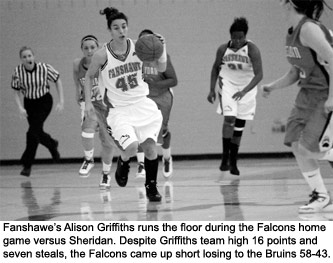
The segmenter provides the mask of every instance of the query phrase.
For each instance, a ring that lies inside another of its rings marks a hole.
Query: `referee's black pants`
[[[43,126],[45,121],[49,115],[52,109],[53,101],[51,94],[49,93],[38,99],[24,99],[24,106],[28,115],[27,119],[29,124],[29,128],[26,134],[26,148],[22,156],[21,161],[24,167],[29,168],[31,167],[34,161],[37,149],[39,143],[45,146],[50,152],[53,155],[56,150],[57,152],[57,141],[53,139],[50,135],[43,131]]]

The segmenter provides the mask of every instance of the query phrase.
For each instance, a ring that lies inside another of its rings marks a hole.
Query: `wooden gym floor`
[[[35,165],[29,178],[18,175],[22,167],[16,165],[0,166],[0,220],[5,221],[37,220],[66,221],[94,220],[99,221],[109,220],[124,221],[150,220],[163,221],[286,221],[319,220],[333,220],[333,213],[306,215],[298,215],[298,208],[309,200],[310,191],[299,171],[294,158],[268,159],[258,159],[239,159],[239,166],[242,176],[234,176],[227,173],[223,173],[218,170],[219,160],[174,161],[174,173],[171,179],[167,180],[162,176],[162,165],[160,161],[158,180],[158,188],[163,197],[160,203],[148,202],[145,197],[144,180],[135,178],[136,162],[131,163],[131,167],[128,185],[124,188],[120,188],[116,183],[114,177],[116,162],[112,167],[112,185],[110,190],[99,190],[99,185],[101,170],[101,163],[96,163],[89,178],[81,178],[77,175],[80,164],[43,164]],[[322,172],[327,188],[333,191],[333,170],[326,161],[321,163]]]

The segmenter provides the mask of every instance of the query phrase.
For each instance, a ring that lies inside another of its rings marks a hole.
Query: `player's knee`
[[[233,127],[235,126],[236,118],[233,116],[225,116],[224,120],[224,124],[222,125],[229,127]]]
[[[138,144],[139,146],[138,142],[134,142],[132,143],[128,146],[126,148],[124,151],[124,154],[127,155],[125,156],[129,158],[135,156],[137,152]]]
[[[143,151],[144,149],[145,157],[150,160],[157,158],[157,154],[156,145],[155,141],[149,138],[145,142],[141,144]]]
[[[304,158],[312,158],[313,154],[311,151],[306,148],[301,144],[299,142],[296,142],[292,143],[292,150],[295,156],[300,156]]]

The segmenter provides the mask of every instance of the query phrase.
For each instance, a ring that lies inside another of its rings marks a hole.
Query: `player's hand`
[[[92,116],[94,112],[94,108],[91,102],[87,102],[86,100],[85,105],[84,116],[88,118]]]
[[[238,91],[240,92],[236,92],[232,97],[234,100],[238,101],[242,99],[246,93],[243,91]]]
[[[272,90],[270,86],[266,85],[262,85],[260,89],[263,97],[265,98],[269,98],[268,97],[270,94]]]
[[[216,94],[215,91],[210,91],[207,97],[207,100],[211,103],[213,104],[214,103],[216,98]]]
[[[155,36],[159,38],[163,45],[166,43],[165,39],[161,34],[155,33],[154,34]]]
[[[325,107],[326,112],[328,113],[332,111],[333,111],[333,97],[329,97],[325,103],[324,107]]]

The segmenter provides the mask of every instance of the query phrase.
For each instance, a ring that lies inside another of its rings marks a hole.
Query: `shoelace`
[[[86,169],[89,164],[93,162],[90,160],[85,160],[83,167],[83,169]]]

